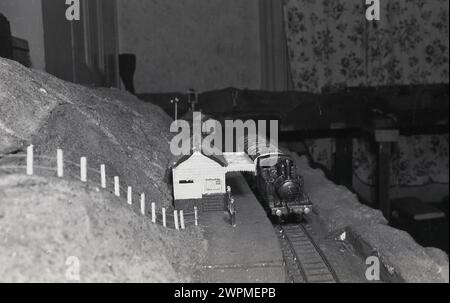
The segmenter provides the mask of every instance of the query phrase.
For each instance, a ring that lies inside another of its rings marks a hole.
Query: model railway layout
[[[248,176],[247,180],[250,184],[255,195],[266,210],[269,217],[275,225],[280,240],[287,277],[292,283],[337,283],[339,279],[325,256],[308,231],[309,225],[305,225],[305,216],[312,212],[313,204],[304,190],[304,182],[302,176],[297,174],[294,162],[288,154],[283,152],[279,147],[266,143],[268,139],[257,136],[251,140],[246,136],[245,141],[245,151],[255,163],[256,171],[253,177]]]

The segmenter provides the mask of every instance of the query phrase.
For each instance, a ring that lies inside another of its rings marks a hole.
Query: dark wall
[[[81,1],[81,15],[79,21],[66,21],[65,13],[67,6],[64,1],[42,0],[42,7],[44,22],[44,31],[46,71],[62,79],[78,83],[99,86],[118,86],[117,53],[118,42],[117,37],[115,2],[106,0],[98,1]]]

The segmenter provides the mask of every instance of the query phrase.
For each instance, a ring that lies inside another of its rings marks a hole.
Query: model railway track
[[[287,225],[279,225],[277,226],[285,256],[285,262],[287,267],[288,275],[293,283],[338,283],[339,280],[335,272],[327,260],[320,248],[315,242],[304,225],[300,224],[289,224]]]

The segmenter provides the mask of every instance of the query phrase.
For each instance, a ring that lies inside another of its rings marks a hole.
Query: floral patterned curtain
[[[449,75],[448,63],[449,51],[449,21],[448,17],[449,5],[448,0],[381,0],[381,20],[369,22],[365,20],[366,0],[286,0],[285,8],[286,28],[292,77],[297,90],[319,92],[325,87],[370,86],[406,84],[448,83]]]

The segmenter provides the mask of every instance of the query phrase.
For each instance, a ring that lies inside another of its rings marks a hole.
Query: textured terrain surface
[[[56,148],[64,149],[64,160],[78,163],[81,156],[87,157],[89,169],[87,185],[81,185],[76,179],[80,169],[74,165],[65,164],[65,178],[61,180],[51,177],[56,173],[35,169],[38,176],[32,178],[0,170],[0,274],[1,281],[37,281],[62,280],[61,267],[65,267],[65,258],[72,255],[79,257],[86,274],[84,281],[190,281],[192,270],[202,257],[205,247],[200,230],[192,229],[181,235],[149,225],[146,219],[137,213],[138,202],[131,207],[119,205],[127,202],[112,197],[108,191],[97,191],[100,176],[93,170],[99,170],[100,164],[106,164],[107,182],[110,190],[113,176],[120,176],[122,188],[133,186],[133,200],[137,202],[138,194],[145,192],[148,210],[150,202],[156,202],[158,206],[169,205],[171,196],[167,183],[167,168],[172,159],[168,143],[170,139],[169,126],[170,118],[158,107],[140,102],[135,97],[114,89],[92,89],[65,82],[44,73],[27,69],[17,63],[0,59],[0,156],[0,167],[13,164],[23,165],[25,160],[11,159],[5,155],[22,152],[30,142],[35,148],[37,166],[55,167],[56,160],[41,160],[40,156],[55,157]]]
[[[449,282],[449,270],[448,257],[443,251],[433,248],[425,248],[417,244],[409,234],[403,231],[395,229],[387,225],[387,222],[379,210],[375,210],[360,203],[357,196],[342,186],[337,186],[325,177],[324,173],[318,169],[313,169],[309,166],[308,161],[305,157],[300,157],[292,153],[291,155],[296,162],[298,173],[305,177],[305,188],[314,203],[315,212],[330,235],[350,241],[362,257],[373,255],[378,256],[384,267],[387,274],[386,280],[397,282]]]
[[[152,224],[150,220],[131,211],[124,201],[110,194],[102,192],[78,182],[46,177],[29,177],[21,175],[0,176],[0,281],[5,282],[68,282],[77,271],[72,271],[72,258],[76,257],[79,263],[79,282],[171,282],[190,281],[193,264],[200,260],[193,253],[201,254],[201,248],[197,249],[194,243],[203,243],[193,229],[182,233]]]

